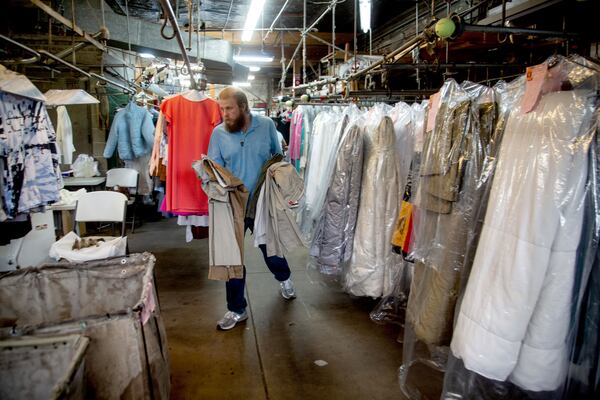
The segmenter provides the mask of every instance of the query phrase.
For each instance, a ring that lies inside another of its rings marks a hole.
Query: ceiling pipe
[[[184,62],[187,67],[190,78],[191,88],[193,89],[197,89],[196,81],[195,81],[191,67],[190,61],[186,51],[186,47],[183,41],[180,29],[169,0],[160,0],[163,9],[172,27],[177,41],[180,48],[181,54]]]
[[[580,36],[576,33],[556,31],[542,30],[510,27],[498,26],[477,25],[467,24],[463,24],[464,31],[473,32],[499,33],[514,34],[519,34],[540,36],[565,37],[575,37]]]
[[[44,50],[39,50],[39,53],[54,60],[83,75],[89,78],[92,76],[87,72],[72,64],[60,58],[55,55]]]
[[[87,46],[91,44],[90,43],[83,41],[78,43],[71,47],[61,51],[55,55],[60,58],[63,58],[82,48]],[[90,36],[95,39],[99,38],[103,35],[104,31],[100,31]]]
[[[274,28],[274,26],[288,4],[290,0],[286,0],[279,12],[276,16],[272,23],[268,29],[266,34],[265,35],[262,40],[263,42],[263,44],[271,32],[273,32]]]

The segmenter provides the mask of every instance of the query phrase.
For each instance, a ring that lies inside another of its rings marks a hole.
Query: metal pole
[[[354,47],[353,50],[354,62],[354,66],[353,70],[356,70],[357,60],[356,61],[357,53],[357,16],[358,0],[354,0],[354,30],[353,43]]]
[[[44,50],[39,50],[39,53],[44,55],[62,64],[83,75],[89,78],[92,76],[87,72],[68,62],[58,57],[51,53]]]
[[[27,46],[20,43],[12,39],[1,34],[0,35],[0,39],[2,39],[9,42],[18,47],[32,54],[39,59],[41,54]]]
[[[176,19],[170,4],[169,0],[160,0],[162,6],[170,22],[175,34],[175,37],[179,45],[183,60],[187,67],[190,76],[191,88],[196,89],[197,88],[195,80],[192,71],[190,63],[179,27]]]
[[[196,39],[197,48],[196,55],[197,53],[196,59],[197,63],[200,62],[200,53],[199,49],[200,41],[200,14],[201,0],[198,0],[197,11],[197,27],[196,34],[197,32]]]
[[[335,28],[336,30],[335,22],[335,18],[336,2],[333,3],[332,12],[332,43],[333,65],[332,75],[335,76],[336,66],[336,59],[335,38]]]
[[[307,28],[302,31],[303,35],[312,30],[318,23],[332,8],[335,4],[337,0],[332,0],[325,11]],[[296,49],[293,54],[293,55],[284,72],[284,74],[287,73],[296,55],[302,44],[302,41],[300,41]],[[167,1],[165,0],[160,0],[163,1]]]
[[[303,77],[302,81],[305,85],[307,80],[306,69],[306,17],[307,13],[306,4],[307,4],[306,0],[303,0],[303,26],[302,39],[301,37],[302,43],[302,65]]]
[[[281,45],[281,59],[282,75],[280,80],[280,84],[281,94],[283,94],[283,91],[285,87],[285,77],[286,73],[285,62],[284,41],[284,36],[285,32],[281,32],[280,36],[281,40],[280,39]]]
[[[91,44],[92,43],[84,42],[80,42],[78,43],[72,47],[64,50],[56,54],[57,57],[62,58],[66,57],[67,56],[73,52]],[[104,32],[100,31],[90,36],[95,39],[96,39],[102,36]]]
[[[500,33],[517,34],[521,34],[543,36],[568,37],[575,37],[579,35],[576,33],[564,32],[556,31],[540,30],[523,28],[505,27],[500,26],[478,25],[464,24],[464,31],[477,32]]]
[[[307,36],[308,36],[328,46],[332,46],[330,45],[332,44],[323,39],[313,34],[307,32]],[[344,52],[346,52],[346,50],[336,46],[334,48],[339,51]]]
[[[421,0],[416,0],[415,3],[415,36],[419,36],[419,1]],[[415,69],[416,73],[416,77],[417,89],[421,90],[420,89],[420,71],[418,67]],[[418,63],[420,62],[419,48],[417,48],[416,53],[415,62]]]
[[[275,24],[280,17],[285,8],[288,4],[290,0],[286,0],[279,12],[273,21],[266,34],[263,39],[263,42],[273,30],[273,28]],[[305,21],[304,22],[304,26],[303,30],[305,30],[306,26],[306,12],[305,10],[304,12],[304,17]],[[306,10],[306,1],[304,1],[304,9]]]

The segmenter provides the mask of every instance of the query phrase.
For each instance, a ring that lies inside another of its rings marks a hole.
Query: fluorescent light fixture
[[[260,63],[260,62],[267,63],[272,62],[274,58],[273,56],[249,55],[234,55],[233,57],[234,61],[242,63],[246,62],[249,63],[257,62]]]
[[[250,5],[244,26],[242,36],[241,38],[243,42],[248,42],[252,37],[253,31],[263,10],[265,0],[252,0]]]
[[[146,59],[153,59],[156,57],[153,54],[149,53],[139,53],[139,56]]]
[[[365,33],[371,30],[371,7],[372,3],[371,0],[359,0],[360,20],[361,29]]]
[[[251,83],[249,82],[232,82],[232,85],[236,87],[251,87]]]
[[[249,71],[252,72],[257,72],[261,70],[261,68],[257,66],[249,66]]]
[[[255,79],[255,76],[253,75],[248,75],[248,81],[251,81]]]

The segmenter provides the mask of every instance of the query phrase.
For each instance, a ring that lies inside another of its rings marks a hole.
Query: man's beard
[[[245,121],[244,114],[242,113],[237,119],[230,123],[226,122],[225,123],[226,130],[231,133],[233,133],[241,131],[244,125]]]

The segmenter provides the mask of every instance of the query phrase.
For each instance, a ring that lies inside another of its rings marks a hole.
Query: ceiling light
[[[272,62],[274,58],[273,56],[251,55],[234,55],[233,57],[234,61],[244,63],[244,62],[251,63],[261,63],[259,62],[267,63]]]
[[[371,0],[359,0],[360,18],[361,29],[364,33],[368,32],[371,28]]]
[[[262,12],[264,6],[265,0],[252,0],[250,5],[244,26],[242,35],[241,39],[245,42],[249,41],[252,37],[253,31],[255,28],[259,17]]]
[[[153,59],[156,57],[153,54],[149,53],[139,53],[139,56],[146,59]]]
[[[253,75],[248,75],[248,81],[251,81],[255,79],[255,76]]]
[[[252,72],[257,72],[261,70],[261,68],[257,66],[249,66],[249,71]]]
[[[232,82],[232,85],[236,87],[251,87],[251,83],[249,82]]]

